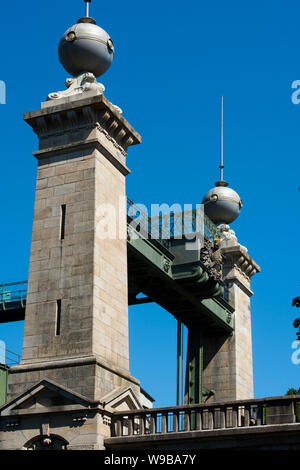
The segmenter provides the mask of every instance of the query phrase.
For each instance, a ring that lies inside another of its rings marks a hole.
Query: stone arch
[[[65,439],[57,435],[51,434],[49,435],[42,435],[36,436],[28,441],[23,448],[25,450],[67,450],[67,448],[69,443]]]

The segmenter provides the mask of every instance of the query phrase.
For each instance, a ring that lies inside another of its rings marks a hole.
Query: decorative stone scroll
[[[55,100],[71,96],[89,91],[94,91],[98,94],[104,94],[105,88],[103,84],[97,82],[96,77],[92,73],[88,72],[83,74],[82,74],[77,77],[73,78],[66,78],[65,84],[68,90],[55,92],[48,95],[47,101],[51,100]]]
[[[77,95],[83,94],[87,92],[94,92],[95,95],[103,95],[105,90],[105,86],[97,81],[95,76],[91,72],[86,72],[74,78],[70,77],[66,79],[65,83],[67,90],[50,93],[47,98],[47,101],[58,100],[65,98],[73,97]],[[113,105],[116,111],[122,114],[122,110],[117,106]]]

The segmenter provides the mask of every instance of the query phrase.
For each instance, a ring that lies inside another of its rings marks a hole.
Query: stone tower
[[[11,369],[10,399],[41,379],[47,377],[90,398],[98,398],[125,382],[137,384],[129,372],[128,354],[127,267],[126,237],[105,240],[98,236],[97,228],[100,207],[109,204],[113,206],[117,216],[122,210],[120,203],[125,199],[125,179],[129,171],[126,165],[126,151],[129,145],[140,143],[140,137],[110,102],[102,95],[89,92],[76,95],[76,100],[63,99],[46,103],[41,110],[25,114],[25,119],[39,136],[39,150],[34,154],[38,160],[38,169],[29,271],[29,277],[22,360],[20,365]],[[126,218],[118,218],[118,233],[126,233]]]
[[[95,81],[111,64],[115,46],[109,36],[87,15],[65,33],[59,47],[60,60],[74,77],[66,80],[67,90],[50,94],[39,110],[26,113],[24,118],[38,136],[39,148],[34,154],[38,163],[22,357],[20,364],[10,369],[8,403],[1,409],[0,430],[0,449],[104,449],[103,439],[109,436],[113,409],[142,408],[144,402],[151,405],[151,398],[140,388],[139,381],[132,376],[129,369],[126,195],[125,180],[129,172],[126,161],[128,147],[141,143],[141,137],[124,118],[120,109],[105,98],[103,85]],[[88,13],[90,0],[86,0]]]
[[[138,382],[129,372],[127,275],[126,202],[125,178],[129,171],[126,165],[127,148],[141,142],[140,136],[122,116],[122,111],[104,98],[104,86],[97,82],[93,72],[101,73],[95,69],[66,80],[67,91],[50,94],[39,110],[26,113],[24,119],[33,129],[39,139],[39,150],[34,154],[38,161],[38,168],[29,270],[29,277],[22,360],[19,365],[11,369],[9,392],[10,400],[41,380],[47,378],[90,399],[99,399],[108,393],[126,384],[132,386],[138,394]],[[73,43],[74,49],[68,50],[67,59],[73,53],[77,65],[83,57],[77,57],[76,41],[82,42],[82,46],[95,54],[94,62],[103,63],[107,54],[109,61],[114,48],[110,37],[90,18],[84,17],[62,39],[66,46]],[[117,230],[112,236],[104,237],[105,223],[110,234],[110,223],[116,223]],[[82,40],[80,28],[86,28]]]
[[[233,231],[225,224],[221,246],[223,261],[223,278],[227,295],[227,299],[234,309],[234,332],[230,335],[219,333],[204,335],[203,342],[203,390],[213,390],[215,394],[210,397],[208,401],[240,400],[253,398],[253,373],[252,350],[251,315],[251,298],[253,294],[251,287],[251,279],[254,274],[260,272],[260,268],[251,257],[244,246],[240,245]]]
[[[243,206],[242,201],[238,193],[228,186],[228,182],[224,181],[223,134],[223,105],[224,101],[222,95],[221,102],[221,141],[220,180],[215,183],[215,187],[209,190],[203,198],[204,209],[207,216],[218,226],[221,237],[220,253],[222,257],[222,275],[227,294],[227,300],[234,309],[234,331],[230,336],[220,333],[204,335],[203,384],[207,390],[213,390],[214,394],[209,396],[213,401],[228,400],[249,399],[253,398],[253,375],[251,321],[251,311],[250,300],[253,293],[251,289],[251,277],[261,269],[249,255],[246,248],[239,244],[234,232],[228,224],[237,219]]]

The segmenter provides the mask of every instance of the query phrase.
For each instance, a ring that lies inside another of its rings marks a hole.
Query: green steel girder
[[[155,268],[166,276],[172,279],[172,274],[171,267],[174,257],[171,253],[158,243],[155,243],[155,240],[149,240],[142,237],[139,233],[132,229],[131,230],[131,236],[128,236],[128,244],[133,251],[144,260],[145,263]]]
[[[233,316],[234,310],[226,301],[221,298],[215,298],[213,299],[205,299],[201,300],[201,304],[204,310],[209,314],[213,313],[215,321],[221,326],[224,327],[224,323],[228,325],[228,330],[234,330],[234,325]]]
[[[202,332],[196,328],[190,328],[188,334],[187,366],[187,378],[186,385],[188,396],[188,404],[198,404],[202,403],[203,379],[203,345]]]
[[[145,302],[151,300],[159,304],[187,326],[195,324],[205,328],[219,328],[229,333],[233,331],[234,327],[233,314],[234,310],[227,302],[220,297],[223,289],[221,283],[209,277],[206,267],[200,261],[192,262],[183,266],[174,264],[174,256],[154,240],[147,240],[138,234],[128,240],[128,272],[129,294],[129,305]],[[139,300],[135,297],[141,292],[147,296],[147,300]]]
[[[0,324],[2,323],[6,323],[19,321],[23,321],[25,318],[25,311],[26,301],[23,301],[21,305],[21,303],[15,304],[12,308],[6,307],[5,309],[1,308],[1,303],[0,306]]]

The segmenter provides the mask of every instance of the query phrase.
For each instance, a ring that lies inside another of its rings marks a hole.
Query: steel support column
[[[195,325],[193,328],[189,328],[188,335],[187,358],[186,383],[186,400],[188,404],[201,404],[203,396],[203,338],[201,329]],[[195,417],[192,412],[191,419],[191,430],[195,429]]]
[[[4,364],[0,364],[0,407],[2,406],[6,403],[7,399],[7,395],[8,377],[8,366]]]
[[[177,373],[176,394],[176,405],[179,406],[181,405],[181,374],[182,354],[182,323],[179,319],[177,322]]]

